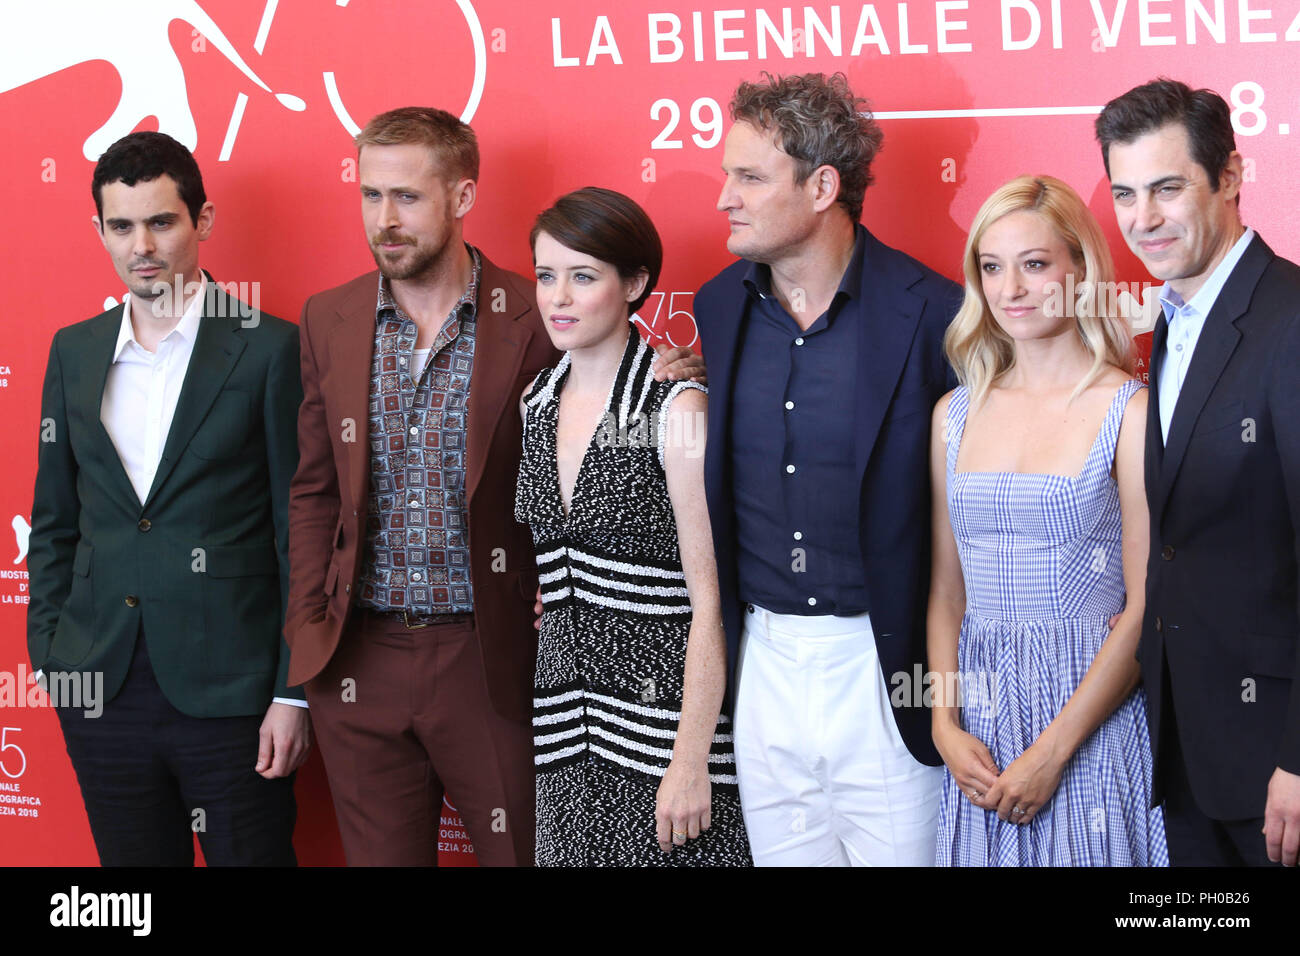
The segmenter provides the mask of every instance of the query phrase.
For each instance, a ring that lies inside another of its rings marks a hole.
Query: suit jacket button
[[[351,594],[350,593],[350,584],[345,584],[345,593]]]
[[[125,598],[125,602],[126,606],[133,608],[137,606],[139,602],[137,596],[133,595],[127,595]]]
[[[1157,632],[1162,632],[1163,628],[1163,623],[1161,617],[1157,616],[1154,621],[1154,625]]]
[[[1175,550],[1173,546],[1169,545],[1165,545],[1160,552],[1164,561],[1172,561],[1175,555]]]
[[[150,520],[146,518],[141,518],[137,526],[139,531],[144,532],[148,532],[151,528],[151,524]]]

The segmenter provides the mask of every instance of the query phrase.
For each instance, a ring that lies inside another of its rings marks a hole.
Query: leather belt
[[[416,614],[407,610],[399,611],[377,611],[370,609],[365,609],[368,614],[374,617],[401,623],[409,629],[417,629],[439,624],[469,622],[473,620],[473,613],[421,614]]]

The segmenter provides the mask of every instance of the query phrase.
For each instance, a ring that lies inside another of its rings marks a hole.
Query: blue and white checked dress
[[[954,391],[947,413],[947,501],[965,582],[967,605],[958,644],[963,729],[983,741],[1002,770],[1031,745],[1073,694],[1108,634],[1108,619],[1124,606],[1120,504],[1117,486],[1110,473],[1124,409],[1142,383],[1130,379],[1119,388],[1081,472],[1073,477],[1040,474],[954,471],[969,407],[966,387]],[[945,769],[936,856],[937,865],[1012,866],[1168,866],[1162,811],[1149,809],[1152,768],[1144,694],[1139,686],[1081,746],[1065,768],[1055,794],[1025,826],[999,820],[997,813],[974,806]]]

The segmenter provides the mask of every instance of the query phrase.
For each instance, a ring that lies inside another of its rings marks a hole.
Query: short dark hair
[[[353,140],[359,154],[364,145],[424,145],[432,150],[444,177],[452,180],[467,179],[478,181],[480,161],[476,135],[471,127],[452,114],[440,109],[428,107],[402,107],[376,115]]]
[[[1096,137],[1101,146],[1106,174],[1110,177],[1109,150],[1114,143],[1125,145],[1172,124],[1180,124],[1186,131],[1192,158],[1206,171],[1212,191],[1218,191],[1221,175],[1236,147],[1229,106],[1219,94],[1209,89],[1194,90],[1185,83],[1163,77],[1130,90],[1106,104],[1095,122]]]
[[[98,216],[102,219],[102,190],[105,185],[120,181],[130,188],[141,182],[151,182],[164,175],[169,176],[176,184],[180,198],[187,208],[193,224],[197,225],[197,217],[207,200],[200,171],[194,157],[186,147],[165,133],[154,131],[138,131],[118,140],[101,155],[93,172],[91,188]]]
[[[762,83],[741,82],[729,106],[732,121],[744,121],[764,131],[774,131],[777,145],[796,161],[795,183],[803,183],[819,166],[828,165],[836,169],[841,179],[838,200],[854,223],[860,220],[865,191],[873,181],[870,166],[883,145],[883,132],[866,108],[865,101],[853,94],[843,73],[827,77],[820,73],[775,77],[764,71]]]
[[[614,265],[622,279],[632,279],[643,270],[649,274],[642,294],[627,307],[629,316],[636,312],[654,290],[662,268],[663,252],[661,240],[650,218],[640,206],[627,196],[615,191],[598,187],[585,187],[562,196],[536,219],[529,236],[530,248],[535,249],[537,238],[543,231],[565,247]]]

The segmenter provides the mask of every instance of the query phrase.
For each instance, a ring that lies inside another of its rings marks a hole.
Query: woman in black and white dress
[[[556,368],[542,372],[523,396],[524,450],[518,482],[516,517],[532,526],[543,600],[533,715],[537,780],[537,864],[542,865],[747,865],[751,861],[739,805],[729,720],[719,714],[725,686],[725,652],[711,536],[703,489],[706,390],[695,382],[655,382],[652,372],[654,354],[628,320],[653,289],[663,259],[660,240],[644,210],[620,193],[590,187],[564,196],[538,218],[532,236],[539,309],[554,344],[566,353]]]

